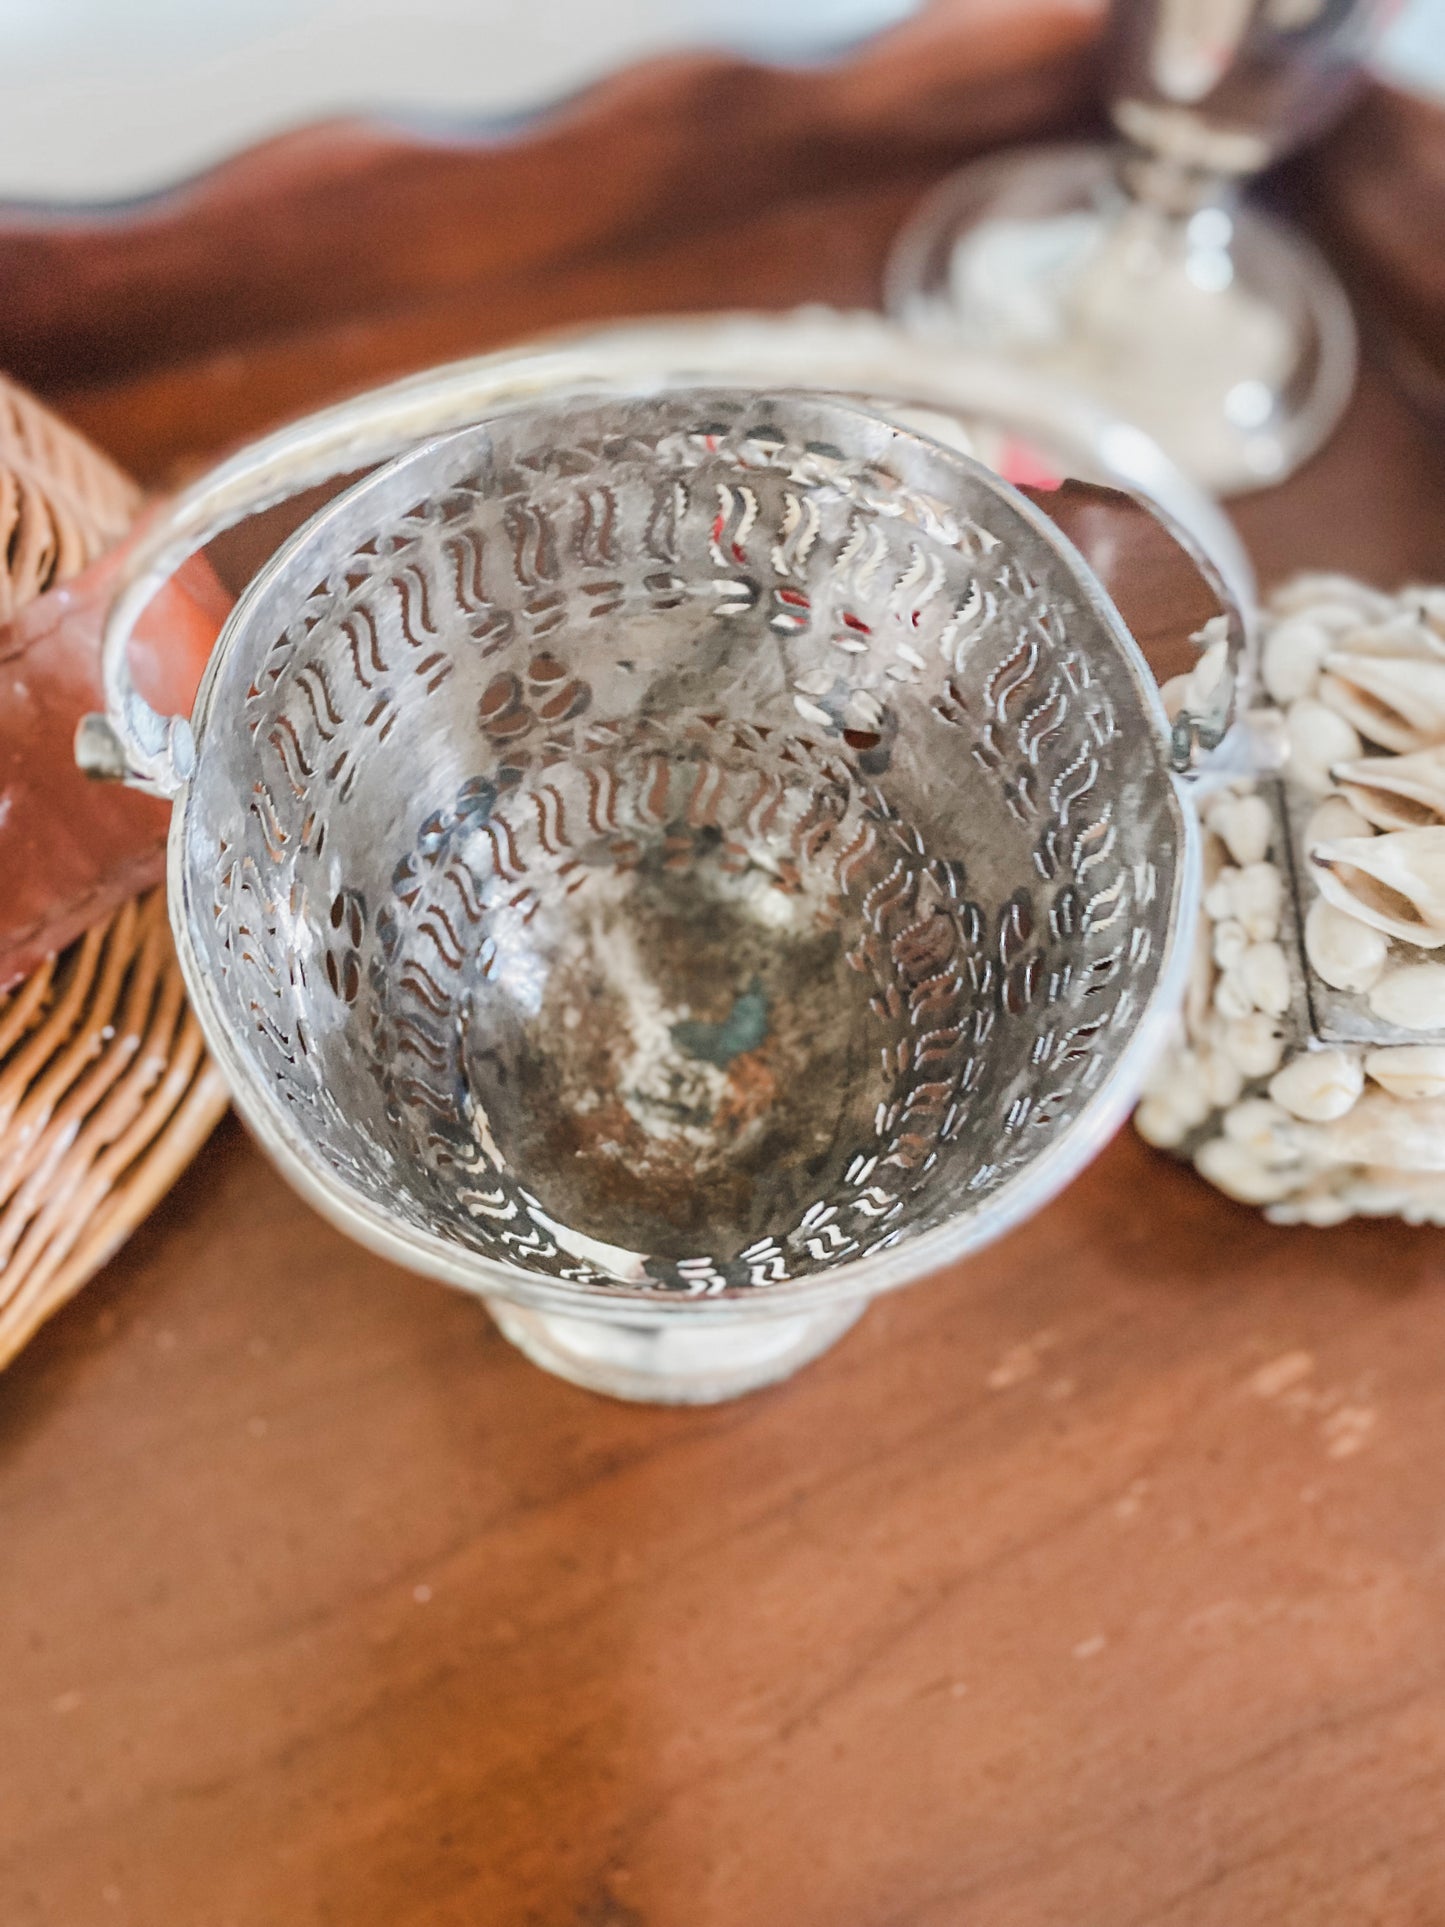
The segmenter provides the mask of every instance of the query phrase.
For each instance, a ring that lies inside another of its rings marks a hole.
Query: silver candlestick
[[[1185,469],[1219,494],[1280,480],[1320,444],[1341,414],[1353,386],[1357,341],[1348,303],[1332,272],[1301,235],[1240,199],[1245,182],[1324,127],[1346,99],[1387,0],[1113,0],[1106,51],[1110,115],[1122,139],[1116,147],[1053,147],[992,157],[953,176],[930,196],[899,238],[887,277],[887,306],[914,330],[1011,356],[1085,389],[1151,432]]]

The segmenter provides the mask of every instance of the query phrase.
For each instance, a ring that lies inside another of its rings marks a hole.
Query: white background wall
[[[0,0],[0,198],[115,200],[161,188],[280,128],[351,110],[439,116],[458,124],[521,115],[637,58],[682,47],[725,47],[776,60],[820,58],[908,15],[918,0]],[[1385,58],[1411,84],[1434,87],[1445,99],[1445,0],[1407,0]]]

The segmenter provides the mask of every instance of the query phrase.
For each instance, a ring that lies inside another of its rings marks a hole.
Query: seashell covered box
[[[1280,1221],[1327,1225],[1361,1213],[1445,1224],[1445,589],[1411,589],[1391,596],[1341,576],[1308,574],[1276,591],[1263,614],[1262,665],[1267,700],[1278,709],[1288,751],[1282,775],[1235,783],[1204,800],[1204,899],[1196,963],[1174,1041],[1153,1070],[1134,1121],[1144,1139],[1186,1157],[1218,1189]],[[1166,706],[1176,707],[1218,675],[1220,650],[1211,645],[1191,674],[1165,687]]]

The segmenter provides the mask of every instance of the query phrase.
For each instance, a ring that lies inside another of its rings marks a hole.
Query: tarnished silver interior
[[[197,767],[180,800],[173,849],[189,975],[247,1113],[367,1224],[437,1238],[505,1291],[507,1277],[673,1295],[739,1293],[818,1276],[982,1211],[1046,1162],[1108,1081],[1159,981],[1179,887],[1181,815],[1148,671],[1084,569],[1042,516],[982,467],[850,407],[814,398],[706,392],[540,405],[430,444],[359,485],[302,530],[252,585],[221,642],[197,714]]]

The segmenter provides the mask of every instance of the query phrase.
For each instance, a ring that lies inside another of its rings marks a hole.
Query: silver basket
[[[344,1230],[401,1263],[485,1294],[508,1336],[565,1375],[630,1396],[714,1398],[779,1375],[830,1342],[871,1296],[961,1257],[1038,1207],[1081,1168],[1123,1118],[1180,991],[1196,888],[1197,830],[1179,781],[1197,743],[1166,722],[1149,667],[1087,567],[1045,517],[986,468],[877,417],[823,397],[717,390],[543,402],[424,445],[350,489],[280,549],[232,612],[187,725],[151,725],[127,686],[100,743],[176,793],[170,853],[171,919],[196,1012],[250,1126],[294,1182]]]

